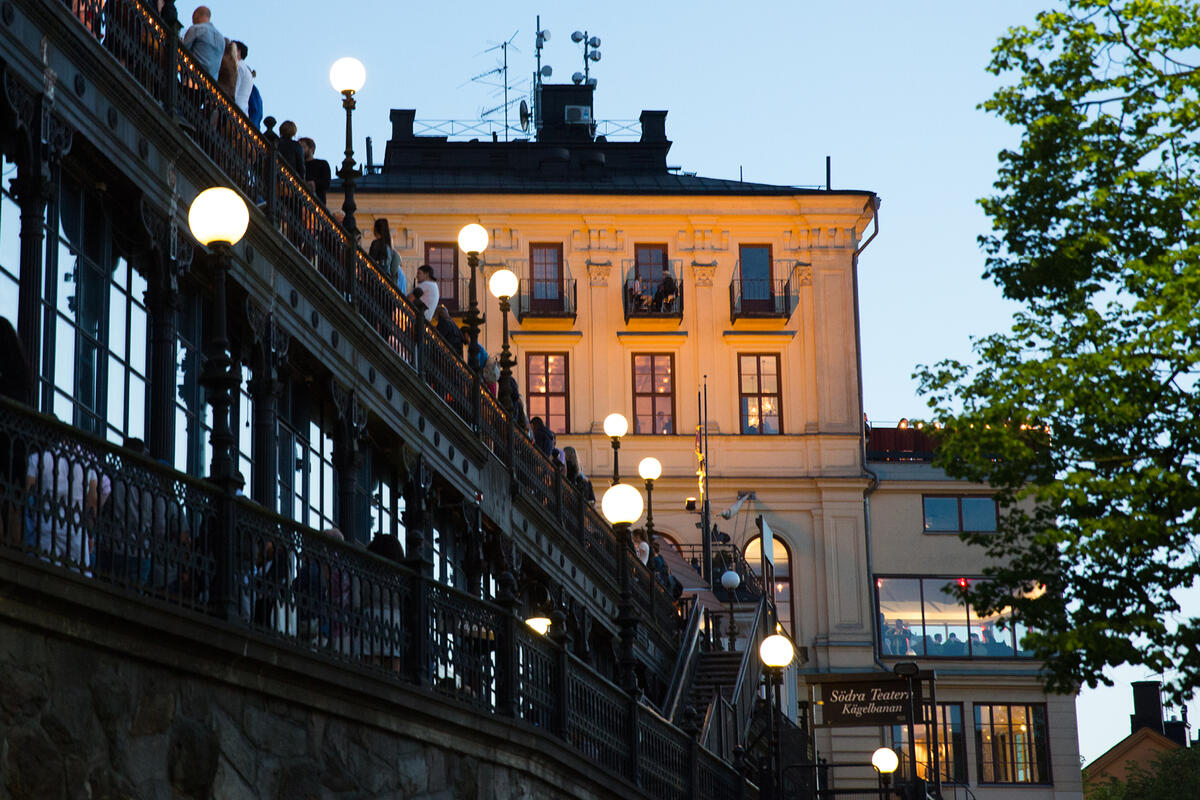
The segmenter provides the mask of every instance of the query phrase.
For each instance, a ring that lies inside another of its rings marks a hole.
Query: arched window
[[[772,537],[775,580],[774,594],[780,623],[786,633],[794,639],[795,633],[792,616],[792,586],[790,550],[778,535]],[[745,545],[744,556],[751,569],[762,579],[762,536],[756,536]]]

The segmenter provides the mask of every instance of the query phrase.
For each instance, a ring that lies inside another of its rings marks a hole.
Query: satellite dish
[[[601,58],[601,52],[598,50],[592,50],[588,55],[589,59],[597,63]]]
[[[523,131],[528,132],[531,118],[530,111],[528,104],[524,99],[521,99],[519,107],[519,114],[520,124]]]
[[[572,76],[573,83],[577,85],[582,83],[584,79],[584,74],[581,72],[575,72]]]
[[[593,77],[587,79],[587,86],[594,88],[597,86],[597,79]]]
[[[553,72],[551,65],[544,65],[541,69],[540,73],[543,78],[550,78]]]
[[[544,41],[550,41],[551,37],[551,32],[547,29],[543,29],[545,30],[540,31],[540,35]]]
[[[584,39],[584,34],[576,29],[571,35],[571,40],[576,43],[582,42]]]
[[[600,47],[601,43],[601,39],[596,36],[592,36],[589,40],[589,44],[591,48],[596,48]]]

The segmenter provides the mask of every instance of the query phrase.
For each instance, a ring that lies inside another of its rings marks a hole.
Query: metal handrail
[[[762,677],[762,664],[758,655],[759,646],[767,634],[768,624],[767,616],[769,607],[764,595],[759,601],[755,616],[747,635],[746,646],[733,693],[734,704],[737,714],[739,744],[745,746],[749,731],[749,723],[752,716]]]
[[[687,688],[690,684],[698,662],[700,625],[704,610],[700,602],[692,602],[690,611],[677,655],[668,690],[663,703],[663,716],[675,722]]]

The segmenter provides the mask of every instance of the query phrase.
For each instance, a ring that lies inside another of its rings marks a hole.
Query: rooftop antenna
[[[581,32],[577,30],[572,33],[571,38],[574,43],[583,43],[583,55],[584,69],[583,73],[574,73],[572,79],[575,84],[585,83],[592,87],[596,87],[596,80],[590,77],[590,63],[601,61],[601,53],[598,49],[602,43],[598,36],[590,36],[587,31]]]
[[[533,79],[532,113],[527,105],[522,100],[521,121],[522,130],[528,133],[530,121],[533,121],[535,128],[541,128],[541,111],[540,106],[541,90],[543,79],[551,77],[553,71],[550,65],[542,66],[542,49],[551,38],[551,31],[542,28],[540,22],[540,14],[536,18],[535,51],[536,67]]]
[[[503,93],[503,103],[484,110],[479,115],[484,118],[500,110],[504,110],[505,141],[509,139],[509,107],[515,100],[509,100],[509,90],[516,88],[510,84],[508,78],[508,63],[507,54],[510,47],[517,49],[512,43],[520,31],[515,31],[509,39],[501,42],[482,52],[488,53],[500,50],[502,54],[501,60],[495,68],[486,71],[472,77],[471,82],[483,83],[498,90],[496,94]],[[501,82],[499,86],[484,79],[497,74],[501,75]]]

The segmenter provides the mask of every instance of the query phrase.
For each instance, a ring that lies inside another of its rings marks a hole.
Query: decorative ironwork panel
[[[700,747],[698,762],[698,785],[696,789],[697,800],[727,800],[738,795],[741,780],[736,773],[731,770],[728,765],[706,749]]]
[[[630,768],[627,731],[629,723],[630,699],[628,695],[590,670],[579,664],[572,657],[568,677],[568,742],[591,760],[616,773],[628,775]]]
[[[431,673],[434,691],[467,703],[482,711],[496,713],[496,680],[497,646],[502,620],[499,611],[467,595],[440,584],[430,582],[425,584],[428,602],[428,628],[430,640]]]
[[[556,648],[543,637],[520,625],[517,634],[517,661],[519,672],[517,688],[518,713],[522,719],[538,728],[551,729],[554,712],[562,698],[558,698],[555,691],[556,657]]]
[[[639,714],[638,733],[640,784],[652,796],[658,798],[675,798],[680,799],[689,797],[689,737],[649,711]]]
[[[269,175],[284,175],[283,170],[277,170],[271,162],[265,141],[242,112],[194,59],[187,47],[181,44],[177,47],[180,83],[178,94],[179,113],[188,127],[191,138],[217,165],[232,183],[253,203],[265,201]]]
[[[427,384],[460,418],[469,423],[473,420],[474,379],[471,372],[463,361],[461,353],[457,352],[431,327],[427,327],[425,333],[427,346],[424,351],[426,359],[424,373]],[[428,325],[423,319],[422,324]]]
[[[401,360],[415,368],[416,362],[414,345],[416,333],[419,329],[417,324],[418,314],[401,294],[398,289],[360,249],[355,252],[357,291],[360,313],[384,339],[390,348],[400,356]]]
[[[209,486],[49,418],[3,400],[0,405],[0,546],[136,593],[195,610],[205,610],[216,568],[209,546],[216,496]]]

